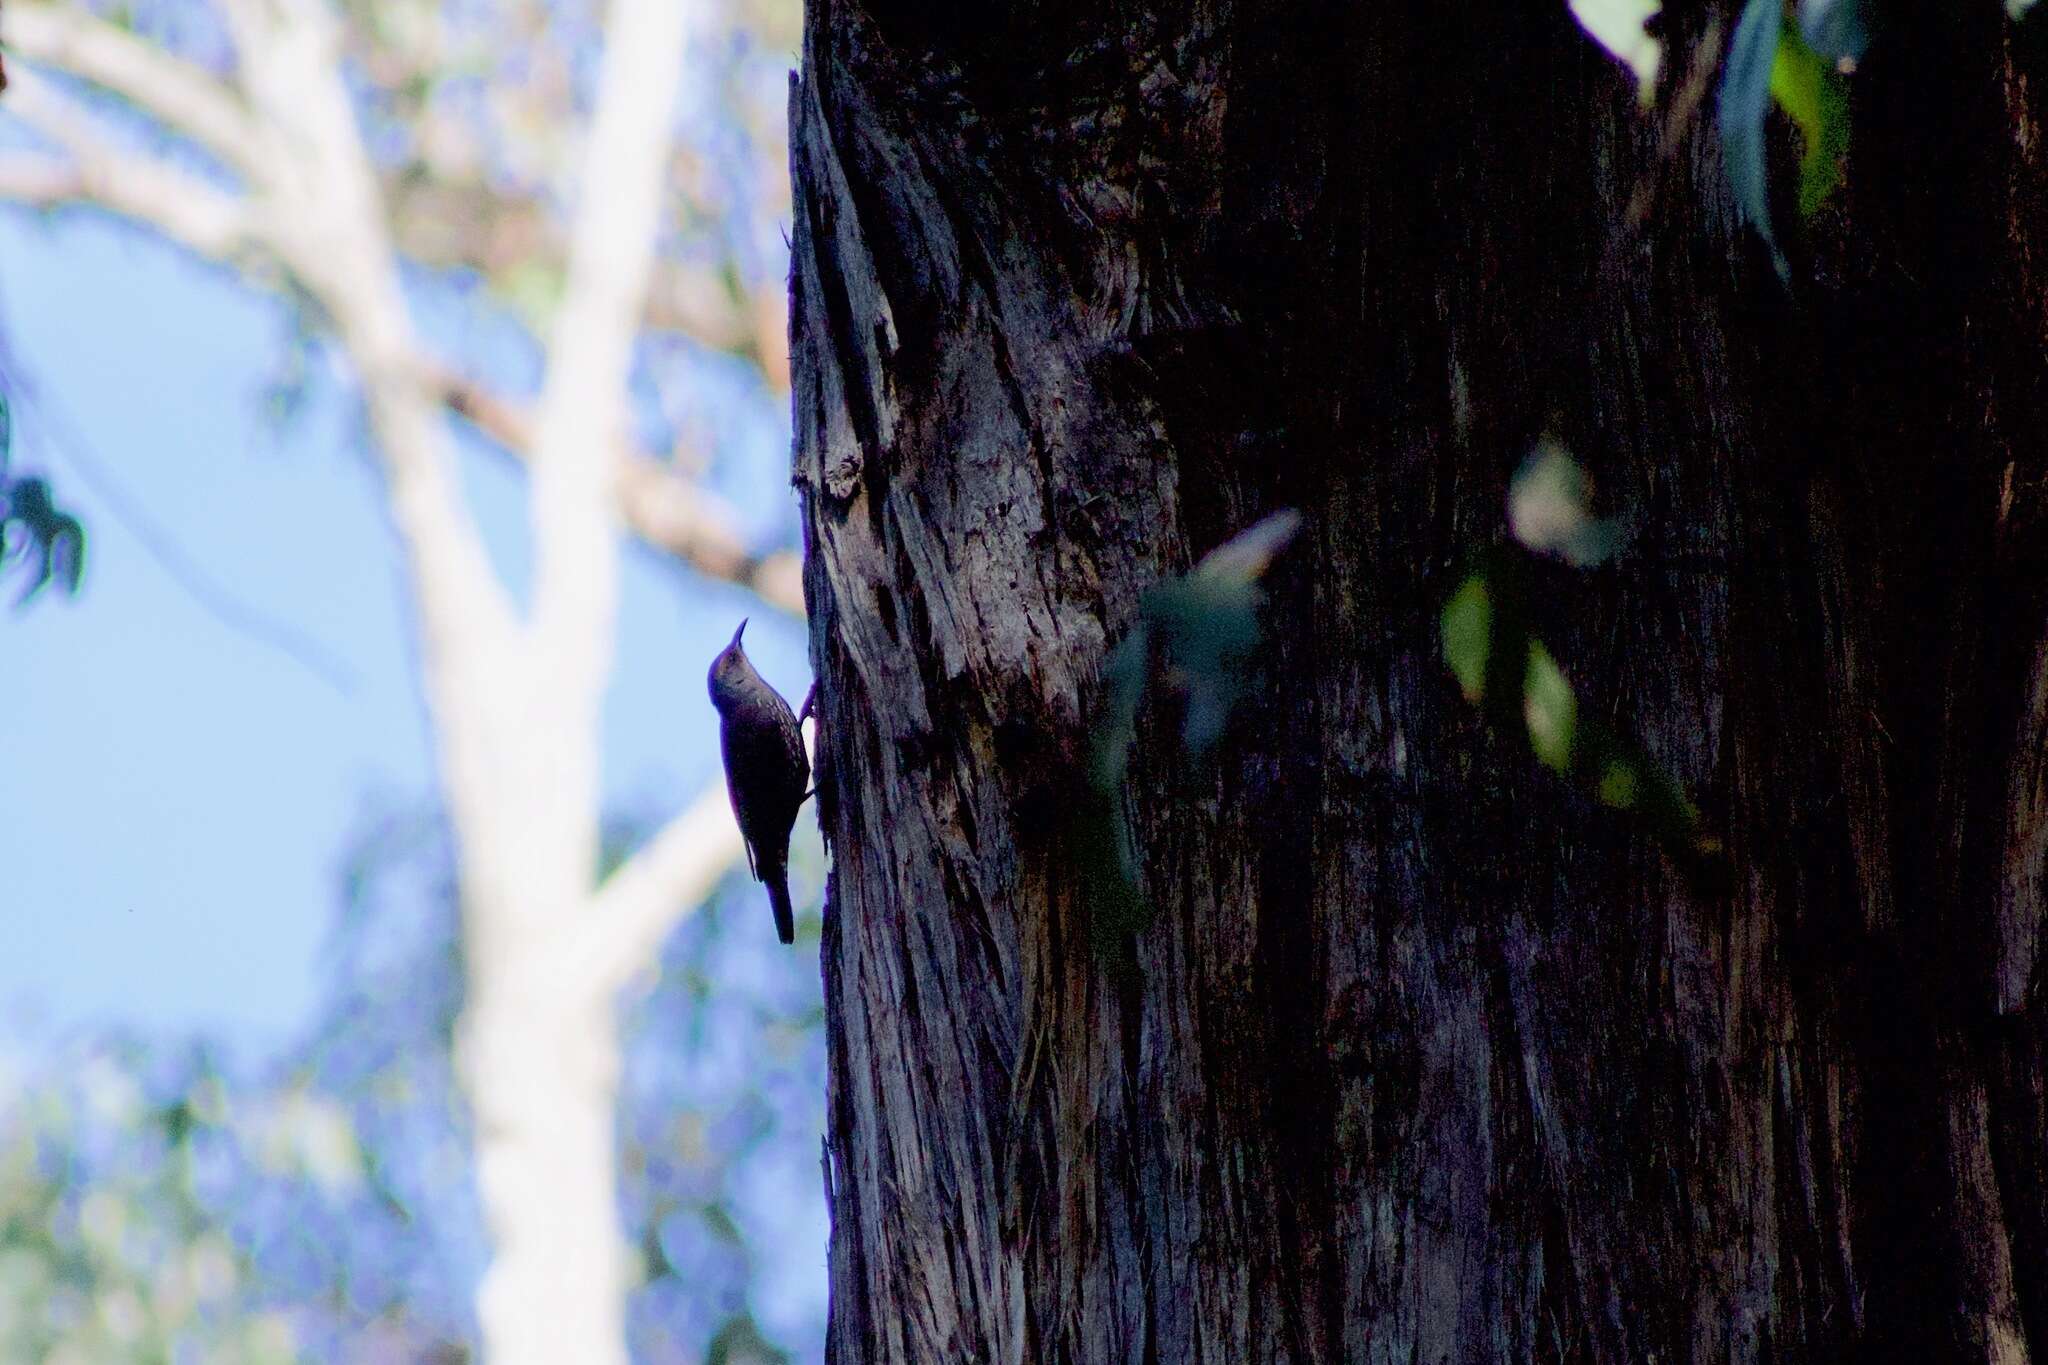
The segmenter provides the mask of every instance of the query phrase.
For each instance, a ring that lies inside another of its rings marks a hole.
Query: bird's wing
[[[742,803],[737,788],[734,774],[737,766],[734,761],[732,732],[729,726],[721,725],[722,765],[725,773],[729,799],[735,819],[740,829],[751,875],[757,881],[761,880],[752,839],[741,818]]]
[[[799,802],[809,784],[810,768],[801,733],[800,722],[785,700],[777,694],[779,733],[785,752],[790,759],[786,770],[793,774],[793,784],[790,793],[792,800]]]

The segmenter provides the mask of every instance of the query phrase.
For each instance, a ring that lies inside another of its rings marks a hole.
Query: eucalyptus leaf
[[[1869,36],[1860,0],[1800,0],[1798,7],[1799,28],[1804,41],[1830,63],[1860,60],[1868,46]]]
[[[1575,694],[1549,650],[1539,641],[1532,641],[1528,650],[1524,694],[1524,716],[1530,744],[1540,762],[1561,773],[1570,769],[1577,741],[1577,704]]]
[[[1186,577],[1154,586],[1146,595],[1140,610],[1159,648],[1167,680],[1184,695],[1183,744],[1192,758],[1203,759],[1221,735],[1230,713],[1252,681],[1261,634],[1258,612],[1265,600],[1260,581],[1275,556],[1300,528],[1300,514],[1286,509],[1270,515],[1210,552]]]
[[[1641,784],[1635,765],[1623,759],[1610,759],[1602,766],[1596,788],[1596,797],[1604,804],[1617,809],[1632,809],[1636,803]]]
[[[1654,839],[1693,886],[1706,894],[1723,894],[1732,883],[1731,867],[1719,842],[1704,832],[1700,815],[1675,776],[1651,757],[1638,742],[1581,709],[1575,691],[1551,649],[1529,631],[1527,556],[1503,544],[1482,552],[1440,613],[1443,653],[1466,698],[1475,703],[1498,735],[1527,743],[1529,753],[1546,767],[1567,778],[1606,807],[1626,812]]]
[[[1484,694],[1489,654],[1492,612],[1486,579],[1481,573],[1466,576],[1441,613],[1441,629],[1445,658],[1467,700],[1476,704]]]
[[[1800,129],[1805,148],[1801,163],[1799,212],[1809,217],[1841,182],[1849,135],[1847,95],[1842,75],[1795,30],[1786,29],[1773,63],[1770,88],[1773,97]]]
[[[1144,593],[1133,629],[1104,661],[1104,694],[1090,736],[1085,793],[1068,812],[1073,860],[1091,915],[1092,937],[1105,958],[1122,963],[1124,939],[1150,922],[1151,910],[1138,886],[1139,864],[1123,809],[1124,791],[1140,708],[1149,693],[1164,693],[1182,703],[1182,747],[1192,760],[1202,761],[1221,737],[1236,706],[1256,679],[1263,632],[1259,615],[1265,596],[1260,580],[1302,522],[1299,514],[1288,509],[1268,516],[1207,554],[1187,575],[1160,583]]]
[[[1229,582],[1251,589],[1270,567],[1272,561],[1298,531],[1302,520],[1300,513],[1291,509],[1283,509],[1267,516],[1214,549],[1199,562],[1190,576],[1208,582]]]
[[[1784,25],[1781,0],[1748,0],[1738,21],[1724,67],[1718,99],[1718,119],[1725,172],[1741,216],[1755,228],[1771,253],[1773,264],[1781,279],[1789,280],[1789,264],[1778,245],[1770,221],[1764,121],[1770,103],[1772,73]]]
[[[1522,545],[1533,552],[1555,555],[1576,567],[1590,567],[1611,556],[1620,538],[1616,524],[1592,516],[1592,480],[1574,458],[1554,441],[1546,439],[1531,453],[1511,480],[1508,511],[1511,532]]]
[[[47,483],[39,477],[28,477],[0,487],[0,550],[27,555],[36,561],[36,572],[16,604],[23,607],[52,582],[61,582],[69,593],[76,595],[83,577],[86,545],[84,527],[75,517],[56,507],[51,498]],[[8,533],[12,527],[20,527],[24,538],[17,544]]]
[[[1662,10],[1661,0],[1569,0],[1569,7],[1575,19],[1591,37],[1611,54],[1630,68],[1638,80],[1638,99],[1646,106],[1653,100],[1664,44],[1646,31],[1646,25]]]

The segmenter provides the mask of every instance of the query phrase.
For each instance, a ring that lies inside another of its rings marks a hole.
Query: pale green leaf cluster
[[[1592,515],[1592,480],[1561,446],[1546,440],[1522,467],[1510,488],[1509,525],[1520,548],[1506,543],[1482,552],[1445,602],[1439,621],[1443,656],[1465,699],[1479,707],[1497,732],[1522,745],[1541,765],[1574,782],[1603,806],[1632,814],[1663,847],[1682,871],[1702,885],[1724,885],[1727,869],[1719,842],[1703,830],[1700,815],[1676,778],[1621,729],[1581,710],[1578,695],[1553,651],[1531,631],[1535,555],[1554,555],[1580,568],[1599,563],[1615,551],[1620,539],[1614,523]]]
[[[1122,806],[1129,763],[1142,704],[1178,705],[1183,752],[1196,763],[1205,760],[1223,735],[1231,715],[1256,678],[1265,594],[1260,580],[1302,523],[1299,512],[1284,510],[1269,515],[1210,552],[1188,575],[1163,581],[1145,592],[1134,627],[1104,663],[1105,696],[1093,728],[1087,787],[1069,817],[1070,835],[1098,950],[1113,953],[1124,936],[1145,926],[1152,913],[1138,885],[1138,868]]]

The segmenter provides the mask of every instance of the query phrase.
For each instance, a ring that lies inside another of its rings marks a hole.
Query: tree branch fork
[[[13,0],[4,14],[5,50],[33,67],[13,66],[4,108],[54,150],[0,154],[0,199],[35,209],[96,208],[156,232],[198,257],[253,275],[272,270],[299,280],[330,315],[346,342],[352,329],[401,339],[365,388],[410,389],[402,406],[435,408],[468,422],[503,453],[532,469],[543,448],[537,413],[427,353],[404,319],[359,317],[376,309],[352,300],[349,275],[314,257],[321,244],[291,226],[308,221],[310,206],[293,202],[306,185],[367,178],[355,129],[327,129],[356,175],[284,169],[293,126],[265,133],[262,81],[246,91],[92,14],[40,0]],[[637,448],[615,432],[611,438],[610,515],[642,542],[709,577],[749,589],[774,608],[799,616],[803,609],[799,561],[793,552],[754,555],[733,531],[732,511],[677,471],[673,463]],[[598,898],[621,926],[619,946],[582,945],[570,955],[594,981],[622,982],[621,960],[644,960],[659,905],[682,906],[700,901],[740,851],[721,790],[703,793],[610,880]],[[222,188],[197,172],[124,148],[89,106],[35,68],[64,74],[117,97],[239,179],[240,191]],[[267,66],[275,90],[282,34],[316,19],[302,3],[273,7],[241,0],[228,6],[244,69]],[[446,491],[428,498],[441,524],[415,534],[452,543],[474,542],[474,529]],[[467,609],[510,626],[502,594],[472,582]],[[635,297],[604,324],[626,338],[639,321]],[[396,275],[386,241],[386,258],[357,273]],[[556,436],[564,445],[583,434],[580,419]],[[550,348],[550,375],[560,372],[561,337]],[[420,463],[401,449],[385,457]]]

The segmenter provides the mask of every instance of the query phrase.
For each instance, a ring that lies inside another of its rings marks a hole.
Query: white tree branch
[[[0,34],[19,57],[71,74],[116,95],[250,179],[262,179],[264,171],[264,144],[248,113],[224,85],[201,68],[177,58],[83,9],[34,0],[9,0]]]
[[[225,6],[236,36],[242,79],[267,129],[286,150],[277,181],[261,189],[281,201],[276,246],[290,268],[331,317],[363,385],[398,529],[410,557],[419,608],[430,703],[458,728],[465,708],[447,690],[456,661],[489,658],[502,664],[512,633],[511,608],[491,569],[454,477],[452,448],[438,405],[419,371],[420,347],[414,334],[378,186],[337,61],[340,44],[332,15],[318,4],[240,0]],[[466,653],[456,642],[475,639],[479,650]]]
[[[18,70],[5,108],[64,149],[72,160],[23,155],[0,158],[0,198],[34,208],[96,207],[156,229],[197,256],[244,266],[246,254],[262,247],[324,303],[332,302],[292,243],[266,238],[250,198],[233,196],[163,162],[121,151],[94,129],[98,118],[33,73]],[[262,140],[239,103],[203,71],[165,55],[107,22],[37,0],[17,1],[6,9],[8,38],[20,53],[109,89],[245,170],[261,166]],[[730,529],[735,519],[719,500],[626,441],[620,432],[615,517],[644,542],[711,577],[749,588],[777,610],[802,614],[801,562],[792,552],[754,556]],[[473,421],[511,454],[528,461],[537,442],[532,417],[416,356],[400,369],[428,375],[435,400]],[[238,42],[246,49],[262,49],[271,41],[272,21],[261,3],[233,0]]]
[[[691,20],[690,0],[612,0],[595,105],[570,239],[564,300],[553,331],[532,449],[533,495],[530,501],[536,550],[535,629],[547,659],[596,673],[608,666],[616,583],[613,515],[617,491],[610,454],[621,442],[629,421],[624,388],[654,266],[686,34]]]
[[[628,526],[645,542],[668,550],[706,574],[752,589],[766,604],[800,618],[805,614],[800,556],[791,550],[757,557],[749,553],[730,528],[734,517],[717,500],[675,475],[661,462],[633,452],[622,460],[619,472],[621,505],[626,513]]]
[[[721,782],[712,784],[619,868],[600,888],[564,969],[579,989],[598,992],[608,999],[639,972],[657,963],[660,946],[673,928],[702,904],[744,851],[725,787]]]
[[[616,449],[618,510],[627,528],[646,545],[671,555],[704,575],[753,590],[767,605],[796,616],[804,615],[800,559],[794,552],[780,551],[764,556],[752,555],[732,528],[738,515],[719,498],[685,478],[669,463],[621,442]],[[527,410],[450,371],[437,368],[433,381],[448,409],[467,418],[498,447],[521,461],[529,460],[535,437],[532,416]]]
[[[605,682],[613,663],[618,570],[616,454],[627,430],[626,386],[653,261],[689,12],[688,0],[611,0],[593,114],[586,132],[561,303],[552,327],[529,457],[528,508],[535,554],[533,608],[526,636],[530,689],[548,724],[529,737],[540,779],[555,802],[557,832],[566,838],[576,895],[587,896],[596,873],[599,842],[599,732]],[[530,1260],[513,1277],[541,1273]]]
[[[275,254],[245,203],[164,164],[129,155],[60,128],[35,104],[46,84],[31,98],[32,73],[17,73],[5,108],[67,150],[68,159],[33,153],[0,155],[0,200],[36,210],[96,209],[133,221],[202,258],[226,264],[249,265],[256,253]],[[719,498],[694,484],[664,460],[622,445],[618,453],[617,514],[637,540],[708,577],[747,588],[770,607],[800,617],[804,612],[800,559],[790,550],[755,556],[731,529],[737,517]],[[500,450],[524,463],[534,441],[531,413],[432,360],[417,356],[407,367],[423,377],[440,405],[475,424]]]
[[[149,225],[200,256],[227,262],[258,244],[256,224],[244,204],[169,164],[119,151],[95,131],[93,116],[32,71],[13,72],[4,109],[67,154],[64,159],[27,153],[0,158],[0,196],[43,209],[86,203]]]
[[[722,790],[707,792],[601,888],[594,888],[599,708],[612,656],[621,498],[653,508],[642,518],[704,562],[748,563],[738,547],[708,530],[707,506],[649,461],[627,459],[626,380],[647,304],[689,8],[676,0],[613,0],[561,303],[537,416],[506,447],[530,452],[529,500],[538,553],[534,620],[522,631],[459,490],[445,412],[492,413],[483,395],[457,399],[439,367],[425,364],[402,287],[388,208],[342,77],[337,19],[324,0],[222,0],[250,113],[202,97],[207,89],[93,26],[52,17],[46,0],[35,0],[46,50],[242,167],[247,193],[241,199],[171,179],[163,167],[130,165],[55,97],[31,84],[27,109],[70,160],[0,161],[25,203],[93,202],[146,221],[204,255],[240,262],[244,242],[263,245],[324,309],[361,382],[418,612],[421,672],[460,856],[469,993],[460,1030],[461,1075],[476,1118],[477,1181],[494,1247],[477,1303],[487,1355],[499,1365],[623,1365],[627,1265],[617,1221],[614,1126],[618,1071],[613,1002],[619,985],[655,960],[661,939],[733,863],[741,844]],[[147,98],[159,77],[176,87],[168,104]]]

